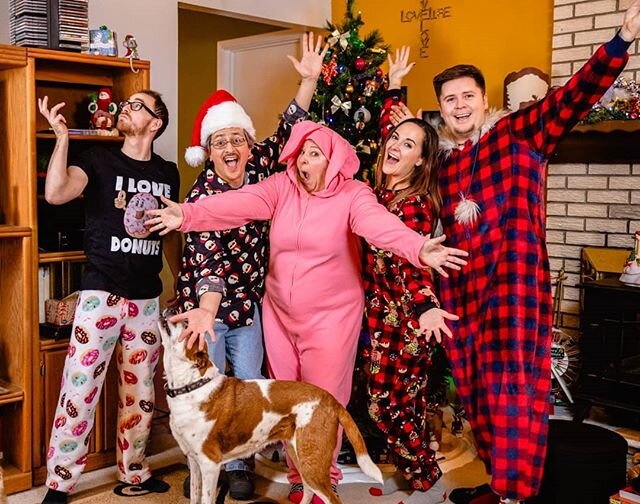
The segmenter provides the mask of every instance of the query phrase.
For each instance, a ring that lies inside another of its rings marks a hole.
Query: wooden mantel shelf
[[[605,164],[634,163],[640,161],[640,120],[631,120],[625,121],[619,120],[617,121],[603,121],[598,123],[586,125],[578,125],[561,141],[551,159],[550,163],[592,163]]]

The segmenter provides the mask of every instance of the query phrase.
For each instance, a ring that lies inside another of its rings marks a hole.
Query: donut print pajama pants
[[[160,356],[161,343],[158,331],[159,307],[158,299],[130,300],[104,291],[89,290],[81,292],[76,309],[70,342],[63,373],[60,393],[50,439],[47,459],[48,476],[46,486],[70,494],[86,465],[89,439],[95,417],[95,412],[111,357],[115,349],[118,371],[117,465],[119,481],[136,485],[150,478],[151,473],[145,458],[145,450],[150,431],[154,404],[153,376]]]

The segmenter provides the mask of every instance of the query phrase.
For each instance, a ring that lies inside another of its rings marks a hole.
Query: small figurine
[[[97,94],[90,95],[92,102],[89,104],[88,109],[92,114],[90,121],[91,128],[101,130],[111,130],[115,123],[115,119],[114,115],[117,110],[117,106],[112,100],[112,93],[110,89],[105,87],[100,89]]]
[[[127,49],[127,53],[123,56],[126,58],[139,59],[137,47],[137,42],[134,36],[130,34],[127,34],[123,42],[124,47]]]
[[[634,236],[634,248],[627,260],[624,266],[622,275],[620,277],[621,282],[629,286],[640,287],[640,230],[637,230]]]

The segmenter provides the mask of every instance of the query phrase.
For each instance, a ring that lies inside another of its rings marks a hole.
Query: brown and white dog
[[[207,352],[198,351],[197,345],[187,350],[186,343],[177,341],[185,326],[168,322],[166,310],[159,326],[164,348],[164,366],[166,377],[167,400],[171,412],[170,425],[173,435],[188,459],[191,476],[191,503],[215,503],[218,475],[223,464],[236,459],[245,458],[279,441],[286,442],[287,450],[301,476],[304,487],[302,504],[310,503],[314,493],[326,503],[340,504],[342,500],[333,492],[330,482],[330,469],[334,450],[336,446],[338,425],[342,426],[355,451],[358,463],[365,474],[382,484],[382,474],[368,455],[364,441],[354,421],[344,407],[329,393],[315,386],[300,382],[269,380],[241,380],[223,375],[210,361]]]

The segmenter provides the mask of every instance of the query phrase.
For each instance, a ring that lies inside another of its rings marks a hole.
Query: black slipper
[[[165,493],[170,489],[170,485],[163,481],[152,477],[139,484],[132,484],[122,483],[114,488],[114,493],[117,495],[127,497],[131,497],[153,493]]]
[[[494,494],[489,484],[486,483],[477,487],[465,488],[458,488],[451,491],[449,495],[449,500],[455,504],[471,504],[473,500],[481,496],[489,494]]]

